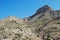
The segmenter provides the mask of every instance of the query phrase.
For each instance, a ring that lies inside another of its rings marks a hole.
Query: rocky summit
[[[0,20],[0,40],[60,40],[60,10],[54,10],[50,7],[48,5],[44,5],[44,6],[38,9],[35,13],[35,14],[27,18],[21,19],[22,18],[17,18],[13,16],[10,16],[4,19]]]

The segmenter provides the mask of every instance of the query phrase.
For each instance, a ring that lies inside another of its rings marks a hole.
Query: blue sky
[[[29,17],[30,16],[34,14],[38,8],[42,7],[42,6],[47,4],[48,5],[54,9],[57,10],[58,9],[59,11],[60,7],[60,0],[0,0],[0,19],[6,18],[8,16],[15,16],[21,18]]]

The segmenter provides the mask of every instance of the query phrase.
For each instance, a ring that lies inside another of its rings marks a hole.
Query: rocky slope
[[[50,7],[48,5],[44,5],[44,6],[38,9],[35,14],[27,18],[23,19],[18,18],[11,16],[8,17],[2,20],[0,20],[0,40],[60,40],[60,10],[54,10]]]

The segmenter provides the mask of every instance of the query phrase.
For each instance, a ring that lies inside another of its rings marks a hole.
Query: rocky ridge
[[[0,20],[0,40],[60,40],[60,10],[54,10],[50,7],[48,5],[44,5],[44,6],[38,9],[35,14],[27,18],[23,19],[18,18],[11,16],[8,17],[2,20]]]

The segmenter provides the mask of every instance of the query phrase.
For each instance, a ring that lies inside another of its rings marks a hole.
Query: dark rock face
[[[46,11],[51,11],[51,8],[47,5],[46,5],[42,7],[37,10],[35,14],[29,17],[29,18],[33,18],[37,16],[37,18],[43,16],[44,16]],[[38,15],[39,15],[39,16],[38,17]]]
[[[54,10],[50,7],[48,5],[44,5],[44,6],[38,9],[35,14],[29,17],[28,19],[33,20],[40,18],[44,18],[42,17],[49,18],[50,17],[52,19],[59,17],[60,17],[60,10]]]
[[[34,15],[29,18],[31,18],[42,13],[42,12],[46,12],[45,11],[50,9],[51,8],[47,5],[44,6],[37,10],[37,11]]]

